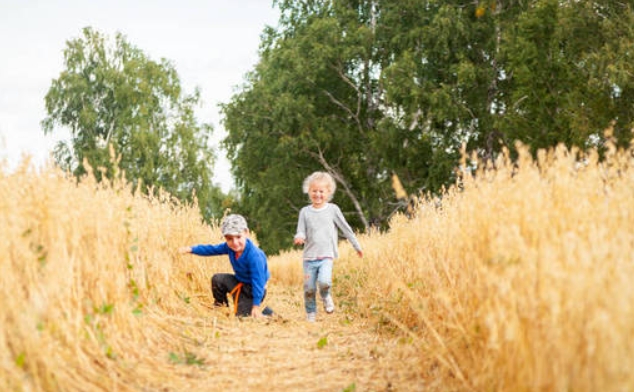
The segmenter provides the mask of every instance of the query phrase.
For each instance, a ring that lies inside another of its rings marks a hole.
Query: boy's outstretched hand
[[[259,318],[263,317],[263,315],[261,311],[259,306],[255,305],[253,305],[251,313],[251,316],[254,318]]]
[[[363,256],[363,252],[361,251],[357,251],[358,256],[362,258]]]
[[[183,247],[181,247],[178,249],[179,253],[184,254],[191,253],[191,247],[187,246]]]

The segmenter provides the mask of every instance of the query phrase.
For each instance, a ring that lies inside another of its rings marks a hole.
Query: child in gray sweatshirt
[[[361,258],[363,255],[361,247],[354,233],[337,205],[330,202],[336,189],[336,184],[332,176],[325,172],[314,172],[304,180],[303,191],[309,195],[311,203],[300,210],[296,234],[294,238],[294,245],[304,245],[303,256],[305,310],[306,310],[308,322],[314,322],[316,318],[316,292],[318,288],[327,314],[335,311],[334,302],[331,295],[333,260],[338,257],[338,228],[350,242]]]

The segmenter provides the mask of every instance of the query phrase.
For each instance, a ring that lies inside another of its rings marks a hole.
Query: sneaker
[[[323,300],[324,308],[327,313],[333,313],[335,309],[334,302],[331,295],[329,293]]]
[[[306,321],[307,320],[309,322],[315,322],[316,320],[316,313],[314,312],[310,312],[312,313],[307,313]]]
[[[271,317],[274,313],[272,309],[270,307],[266,306],[262,311],[262,315]]]

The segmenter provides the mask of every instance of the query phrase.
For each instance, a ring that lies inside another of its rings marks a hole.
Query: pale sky
[[[42,166],[48,161],[52,150],[58,140],[69,140],[69,133],[58,131],[44,136],[40,123],[45,116],[44,98],[53,80],[58,77],[63,68],[63,52],[67,41],[80,37],[82,28],[89,26],[113,39],[116,32],[124,34],[128,42],[141,50],[153,60],[169,59],[179,74],[185,93],[192,93],[197,85],[201,89],[202,105],[197,112],[199,122],[211,123],[214,127],[214,143],[218,160],[215,166],[214,180],[225,192],[233,186],[229,170],[229,164],[217,145],[225,132],[220,123],[219,103],[228,103],[236,87],[243,83],[245,74],[253,69],[258,60],[260,36],[266,25],[276,27],[279,13],[270,0],[16,0],[0,0],[0,161],[6,161],[11,170],[29,154],[35,165]]]

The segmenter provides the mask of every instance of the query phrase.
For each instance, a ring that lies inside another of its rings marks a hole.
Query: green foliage
[[[45,133],[53,132],[58,126],[70,129],[72,140],[61,143],[55,148],[55,157],[58,164],[78,177],[86,174],[85,162],[94,168],[106,168],[95,173],[98,179],[115,177],[119,170],[123,170],[128,180],[148,193],[156,193],[162,188],[180,200],[192,202],[196,196],[205,218],[221,214],[222,192],[211,182],[214,157],[207,141],[213,129],[210,124],[198,123],[193,111],[199,102],[199,90],[190,95],[183,94],[177,72],[167,60],[153,61],[140,50],[128,43],[123,35],[118,33],[113,42],[90,28],[84,28],[82,37],[68,41],[64,54],[65,69],[53,80],[45,99],[48,116],[41,122]]]
[[[196,365],[200,367],[205,366],[205,360],[201,358],[198,358],[195,354],[188,351],[184,351],[182,355],[172,352],[169,353],[169,361],[175,364]]]
[[[354,382],[343,389],[342,392],[352,392],[356,391],[356,385]]]
[[[632,61],[634,38],[632,6],[618,2],[560,2],[553,0],[536,1],[517,17],[514,26],[505,30],[503,53],[507,71],[512,77],[504,81],[507,99],[504,104],[508,109],[498,121],[499,127],[511,140],[518,139],[535,149],[552,146],[561,142],[569,146],[588,147],[603,139],[603,131],[615,120],[615,135],[622,146],[630,142],[634,116],[634,109],[631,104],[633,79],[620,77],[626,74],[631,75],[634,67]]]
[[[24,352],[20,352],[16,358],[15,359],[15,365],[20,368],[24,368],[26,363],[26,355]]]
[[[282,14],[277,29],[268,28],[263,35],[260,62],[248,76],[245,85],[223,108],[228,136],[225,140],[237,182],[240,210],[256,223],[263,248],[270,253],[290,246],[298,211],[307,200],[301,193],[301,180],[313,170],[327,170],[337,177],[339,189],[334,201],[341,205],[354,228],[363,230],[371,226],[385,228],[393,213],[404,206],[396,200],[390,184],[391,174],[397,174],[408,194],[435,193],[453,183],[463,147],[491,162],[505,148],[513,153],[518,140],[536,150],[562,143],[586,148],[603,144],[607,139],[603,130],[611,126],[614,139],[622,146],[629,144],[634,126],[634,60],[634,13],[629,2],[569,1],[547,0],[465,2],[461,0],[367,0],[304,1],[276,0]]]
[[[327,336],[324,336],[319,339],[317,343],[317,348],[320,349],[325,348],[323,347],[327,346],[328,342]]]
[[[364,229],[368,226],[367,212],[360,206],[366,205],[378,210],[370,215],[383,215],[383,203],[375,202],[377,196],[389,194],[388,176],[377,182],[378,156],[367,151],[376,119],[378,103],[373,101],[371,91],[375,88],[369,75],[372,70],[367,26],[347,8],[323,10],[289,2],[283,5],[291,12],[320,12],[315,15],[291,16],[284,22],[289,24],[288,29],[280,34],[270,30],[263,40],[271,46],[263,48],[261,61],[247,80],[250,85],[223,107],[228,136],[224,141],[240,193],[239,209],[253,222],[264,251],[275,252],[291,245],[299,209],[308,201],[301,191],[302,180],[314,170],[330,171],[339,181],[339,190],[334,201],[339,204],[353,226]],[[341,18],[330,15],[341,11]]]
[[[112,313],[114,309],[114,304],[108,304],[104,303],[99,307],[95,307],[94,312],[97,314],[107,315]]]
[[[136,316],[141,316],[143,313],[143,304],[141,303],[137,303],[135,308],[132,310],[132,314],[133,314]]]

